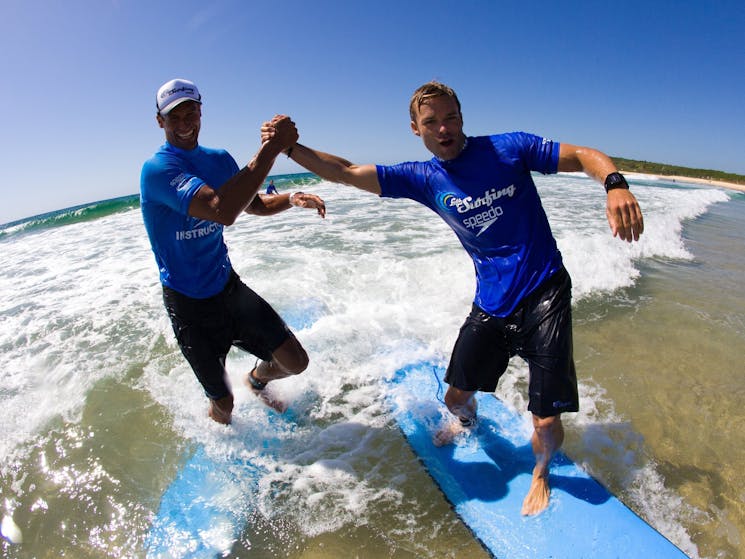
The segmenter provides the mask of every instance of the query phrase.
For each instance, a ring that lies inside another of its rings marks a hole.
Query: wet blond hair
[[[417,89],[412,96],[409,106],[411,121],[416,123],[416,116],[421,105],[431,98],[442,96],[447,96],[453,98],[456,102],[460,114],[461,106],[457,96],[453,89],[442,83],[435,81],[430,81]]]

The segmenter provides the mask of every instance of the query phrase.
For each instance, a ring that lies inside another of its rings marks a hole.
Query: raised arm
[[[377,175],[376,165],[357,165],[341,157],[312,149],[297,142],[285,151],[290,158],[311,172],[329,181],[350,185],[380,196],[381,190]],[[262,141],[267,141],[277,133],[274,124],[276,117],[272,121],[263,123],[261,130]]]
[[[297,143],[290,150],[289,155],[293,160],[310,171],[327,180],[334,182],[350,185],[377,195],[381,195],[381,189],[378,179],[376,165],[357,165],[341,157],[312,149]]]
[[[217,189],[205,184],[199,190],[194,196],[189,207],[189,214],[194,217],[220,223],[224,225],[232,225],[240,214],[245,211],[253,201],[272,167],[277,155],[297,141],[298,133],[292,120],[285,116],[276,117],[275,127],[276,133],[264,142],[252,160],[242,169]]]
[[[606,208],[606,214],[610,228],[614,236],[627,241],[638,240],[644,229],[643,216],[637,200],[633,194],[626,188],[615,188],[607,191]],[[576,172],[581,171],[602,184],[611,173],[618,172],[615,165],[609,157],[600,151],[591,148],[561,143],[559,155],[558,172]]]

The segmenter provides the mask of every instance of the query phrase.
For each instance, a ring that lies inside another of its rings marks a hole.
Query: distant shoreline
[[[745,192],[745,185],[723,181],[697,178],[673,175],[662,175],[642,173],[631,171],[630,172],[620,171],[630,179],[637,178],[645,178],[669,181],[674,182],[681,182],[714,186]]]

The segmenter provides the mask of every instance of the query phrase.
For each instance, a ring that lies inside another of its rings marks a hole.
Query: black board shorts
[[[453,387],[467,391],[495,392],[500,377],[505,371],[512,356],[517,355],[526,360],[529,366],[529,410],[537,416],[546,417],[580,410],[573,350],[571,315],[571,278],[563,267],[546,280],[535,290],[523,299],[511,314],[503,318],[490,315],[475,305],[462,327],[455,343],[445,381]]]
[[[196,300],[163,285],[163,299],[179,346],[209,398],[218,399],[232,393],[226,382],[225,359],[232,345],[238,347],[264,360],[270,361],[275,350],[292,335],[284,321],[266,301],[242,282],[237,274],[233,271],[223,291],[212,297]]]

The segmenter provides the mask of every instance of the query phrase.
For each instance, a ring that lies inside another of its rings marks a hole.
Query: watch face
[[[606,190],[619,187],[628,188],[627,184],[623,176],[618,173],[610,173],[606,179],[605,184]]]

